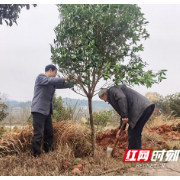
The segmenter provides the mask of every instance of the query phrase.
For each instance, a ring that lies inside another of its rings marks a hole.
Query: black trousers
[[[133,129],[129,126],[128,129],[128,140],[129,142],[128,149],[141,149],[141,141],[142,135],[141,135],[143,128],[145,124],[146,123],[153,112],[155,107],[153,104],[152,106],[151,106],[147,108],[146,109],[143,114],[137,122]]]
[[[43,148],[46,153],[50,151],[48,150],[54,150],[52,149],[53,137],[53,128],[52,123],[51,114],[50,114],[47,116],[40,113],[34,112],[33,113],[33,122],[34,134],[32,142],[32,152],[34,157],[40,156],[41,152],[41,145],[44,135],[44,143]]]

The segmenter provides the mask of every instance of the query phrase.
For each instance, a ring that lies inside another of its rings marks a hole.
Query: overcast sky
[[[51,58],[50,45],[48,44],[53,44],[53,39],[55,38],[55,34],[53,30],[58,24],[60,20],[58,19],[59,14],[56,5],[39,5],[35,8],[31,6],[30,10],[23,9],[18,20],[18,26],[14,25],[11,27],[5,25],[7,24],[0,25],[0,90],[1,94],[5,94],[10,99],[22,101],[32,100],[35,80],[38,74],[44,73],[44,68],[46,65],[51,63],[50,56]],[[136,86],[133,88],[143,95],[147,92],[156,92],[163,95],[172,94],[180,91],[180,80],[179,82],[180,72],[179,54],[180,44],[180,25],[179,21],[180,17],[180,5],[149,5],[139,5],[142,9],[142,11],[145,15],[145,17],[149,22],[147,29],[150,34],[150,38],[143,42],[144,47],[144,51],[140,53],[142,59],[149,64],[148,69],[151,69],[155,71],[162,69],[167,69],[167,80],[163,80],[160,84],[153,85],[152,88],[141,87]],[[77,94],[70,90],[64,89],[66,90],[55,90],[58,96],[80,99],[84,99],[84,97]],[[100,100],[97,96],[92,99],[95,100]]]

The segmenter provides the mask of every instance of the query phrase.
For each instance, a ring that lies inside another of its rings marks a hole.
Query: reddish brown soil
[[[164,125],[158,126],[153,127],[149,129],[149,132],[155,132],[161,135],[165,140],[178,141],[180,140],[180,132],[176,131],[175,132],[173,127],[172,129],[172,127],[165,124]]]
[[[112,130],[107,129],[106,131],[98,133],[96,139],[96,143],[100,149],[101,147],[105,152],[107,149],[107,147],[113,148],[114,142],[116,138],[116,134],[118,130],[118,128],[116,129],[110,129]],[[149,132],[156,132],[161,135],[162,135],[165,140],[167,139],[172,140],[180,140],[180,132],[176,131],[173,131],[173,128],[170,126],[166,125],[163,125],[159,126],[153,127],[149,129]],[[114,156],[117,157],[121,157],[124,153],[125,151],[128,147],[128,135],[127,131],[122,131],[121,135],[114,152]],[[165,142],[159,141],[155,142],[155,144],[149,139],[150,140],[142,141],[142,149],[160,149],[165,148],[169,145]]]
[[[74,159],[73,159],[69,161],[66,161],[60,164],[59,167],[61,169],[66,169],[70,168],[70,167],[74,170],[76,168],[80,169],[78,170],[83,170],[83,167],[81,163],[76,164],[78,165],[74,165],[71,167],[71,165],[74,161]]]
[[[104,149],[106,152],[107,148],[108,147],[113,148],[115,139],[116,139],[116,134],[119,129],[118,128],[116,129],[110,129],[112,130],[107,129],[107,130],[103,132],[99,132],[96,138],[96,143],[99,147]],[[128,136],[127,131],[122,131],[120,138],[117,144],[115,149],[114,154],[115,157],[122,156],[124,153],[125,149],[129,148],[128,147]]]

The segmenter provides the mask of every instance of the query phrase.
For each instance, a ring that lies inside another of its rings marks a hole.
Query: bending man
[[[144,126],[147,121],[153,112],[155,107],[155,104],[154,104],[147,98],[143,96],[137,92],[127,87],[120,85],[116,86],[115,86],[108,89],[105,88],[100,90],[98,94],[100,99],[104,100],[104,101],[109,103],[117,112],[121,117],[119,130],[122,125],[123,121],[124,122],[129,124],[128,131],[128,140],[129,142],[128,149],[141,149],[141,139],[142,135],[141,134]],[[119,132],[118,130],[116,137],[117,138],[119,138]]]

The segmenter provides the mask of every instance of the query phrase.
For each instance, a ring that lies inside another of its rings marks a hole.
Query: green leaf
[[[93,86],[91,80],[93,75],[99,76],[107,80],[112,78],[115,84],[119,83],[130,86],[135,84],[139,84],[150,87],[155,83],[159,83],[166,75],[165,74],[166,70],[161,70],[155,74],[152,70],[146,71],[143,69],[147,67],[147,63],[142,60],[139,56],[139,51],[143,51],[143,45],[139,43],[142,39],[146,39],[149,35],[147,31],[144,27],[148,23],[143,14],[139,6],[135,4],[116,4],[112,5],[94,4],[73,4],[69,5],[65,4],[57,5],[59,10],[62,15],[62,21],[58,24],[54,30],[55,34],[54,46],[51,49],[51,61],[59,66],[59,71],[63,74],[69,74],[73,71],[76,76],[80,74],[86,77],[91,76],[90,79],[83,78],[83,86],[89,85]],[[82,91],[83,88],[79,90]]]
[[[165,77],[161,77],[161,79],[167,79]]]
[[[77,163],[77,159],[75,157],[74,160],[73,165],[76,165]]]
[[[51,45],[51,53],[53,54],[54,53],[54,49]]]
[[[153,85],[149,82],[147,82],[147,88],[151,87]]]

